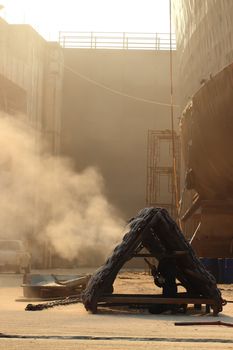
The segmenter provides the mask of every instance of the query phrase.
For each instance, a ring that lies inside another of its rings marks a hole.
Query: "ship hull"
[[[233,64],[230,65],[214,76],[209,79],[199,90],[194,96],[192,100],[183,113],[181,120],[182,146],[186,167],[192,171],[191,181],[189,181],[189,186],[195,190],[205,199],[224,199],[233,198]]]
[[[196,207],[193,202],[193,191],[184,191],[182,199],[183,211],[189,214],[183,216],[183,226],[187,236],[191,238],[192,245],[200,257],[233,257],[233,107],[233,1],[225,0],[173,0],[173,12],[176,29],[177,50],[179,63],[180,101],[181,110],[184,110],[181,119],[181,132],[182,146],[187,173],[185,188],[194,190],[198,194]]]

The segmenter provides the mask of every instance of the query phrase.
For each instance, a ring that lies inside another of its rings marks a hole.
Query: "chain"
[[[73,304],[81,302],[81,298],[79,297],[66,297],[65,299],[53,301],[45,303],[35,304],[28,304],[25,309],[25,311],[39,311],[57,306],[61,306],[66,305]]]

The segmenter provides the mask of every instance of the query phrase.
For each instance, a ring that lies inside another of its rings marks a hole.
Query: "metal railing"
[[[60,45],[64,48],[108,49],[113,49],[154,50],[170,50],[170,33],[146,33],[108,32],[67,32],[63,31],[59,33],[59,41]],[[172,37],[171,46],[172,50],[176,50],[176,42],[175,35],[176,34],[172,33]]]

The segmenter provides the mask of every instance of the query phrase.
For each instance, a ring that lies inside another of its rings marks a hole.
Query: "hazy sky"
[[[64,31],[105,31],[109,32],[113,31],[128,32],[169,32],[169,0],[0,0],[0,4],[6,6],[0,13],[9,23],[28,23],[32,25],[45,37],[52,40],[57,39],[59,30]]]

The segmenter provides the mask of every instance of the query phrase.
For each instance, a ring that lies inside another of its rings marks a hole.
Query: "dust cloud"
[[[121,237],[124,224],[113,207],[108,202],[104,194],[104,180],[98,171],[91,167],[80,173],[75,173],[70,160],[52,156],[42,147],[41,136],[26,124],[23,116],[11,116],[0,114],[0,187],[1,191],[0,204],[0,238],[8,238],[26,239],[38,243],[38,254],[40,254],[40,245],[49,244],[60,257],[70,260],[76,258],[79,266],[95,265],[102,262],[111,251],[115,244]]]

